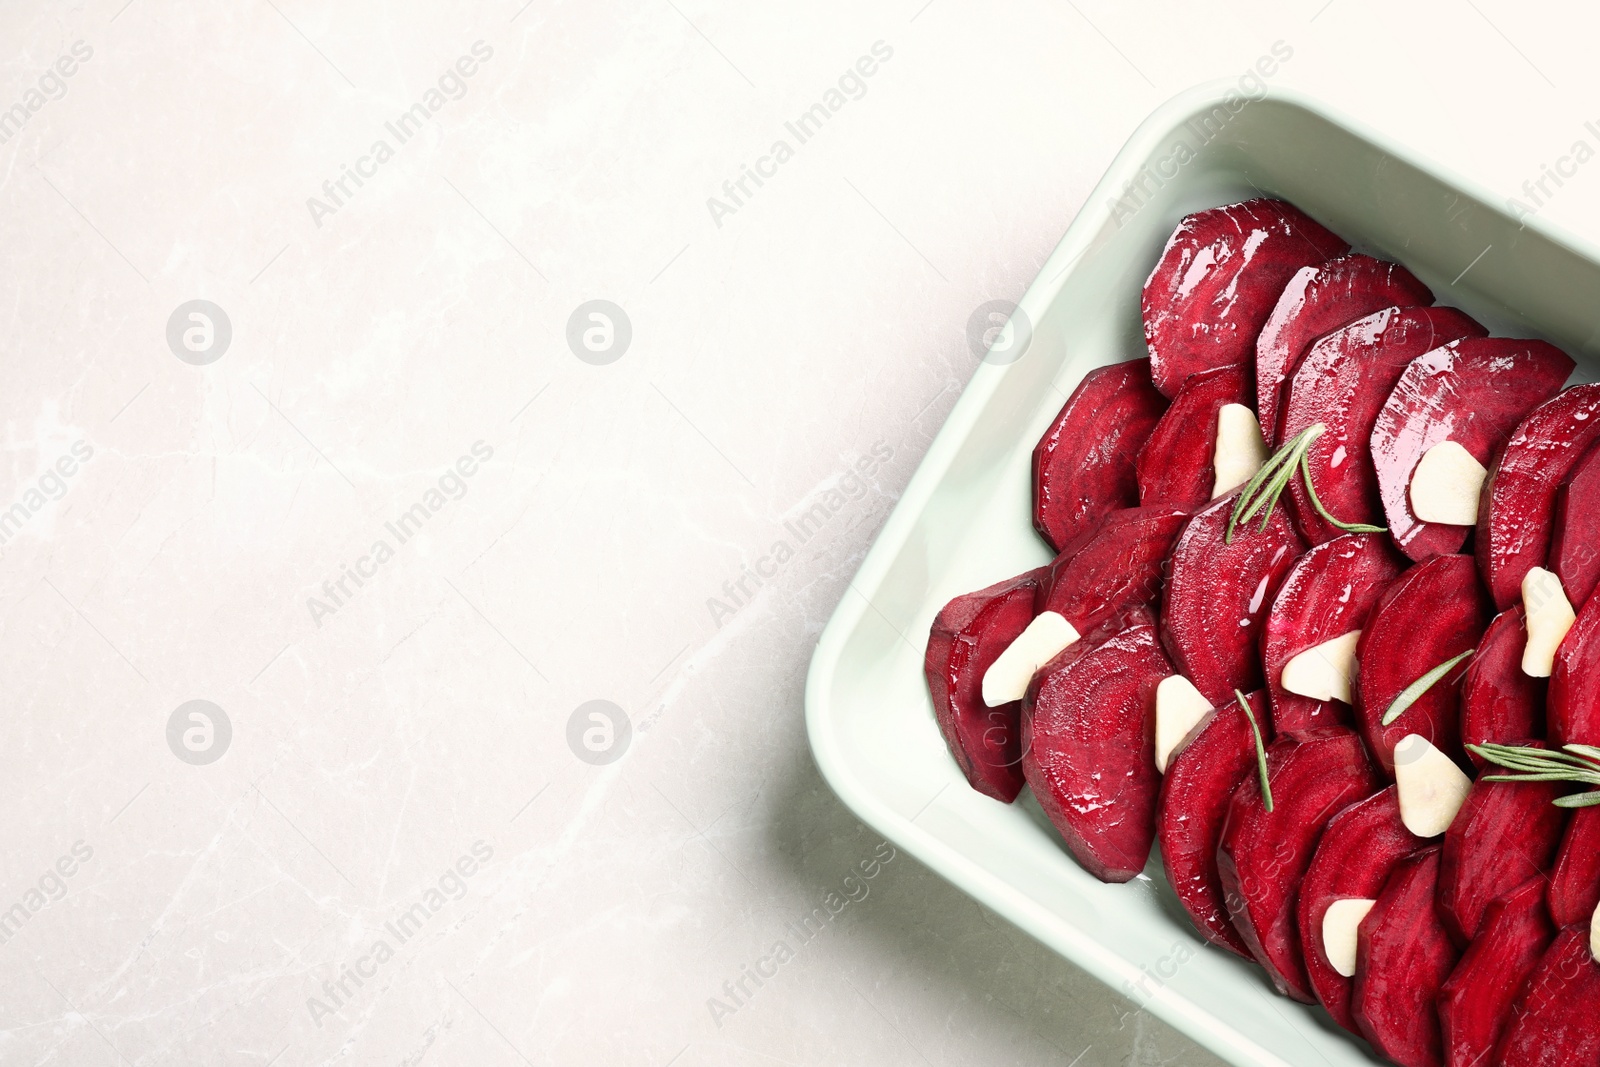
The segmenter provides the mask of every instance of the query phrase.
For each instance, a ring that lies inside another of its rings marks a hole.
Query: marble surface
[[[1506,3],[977,3],[973,0],[745,5],[685,0],[441,4],[96,0],[0,10],[0,435],[0,675],[8,700],[0,731],[0,1062],[7,1064],[1083,1064],[1217,1063],[861,828],[818,778],[804,739],[801,690],[812,641],[975,364],[965,329],[975,307],[1020,295],[1127,134],[1158,102],[1199,80],[1239,76],[1278,41],[1293,49],[1274,82],[1311,91],[1509,198],[1570,157],[1532,208],[1595,241],[1598,166],[1574,161],[1574,142],[1599,146],[1593,12]]]

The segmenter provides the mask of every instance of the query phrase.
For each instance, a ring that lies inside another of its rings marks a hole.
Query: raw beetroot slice
[[[1493,902],[1485,913],[1482,932],[1469,946],[1440,992],[1439,1011],[1447,1067],[1487,1067],[1521,988],[1557,933],[1545,904],[1546,880],[1540,875]]]
[[[1413,359],[1441,345],[1467,336],[1482,336],[1488,331],[1461,312],[1449,307],[1386,308],[1319,339],[1307,353],[1285,389],[1281,419],[1281,440],[1286,441],[1316,423],[1327,427],[1306,453],[1306,465],[1325,510],[1344,522],[1382,526],[1383,510],[1370,451],[1373,425],[1395,385]],[[1312,543],[1327,541],[1343,532],[1313,509],[1303,477],[1290,482],[1294,511],[1301,533]]]
[[[1281,736],[1267,749],[1267,768],[1274,804],[1269,813],[1258,776],[1247,775],[1232,795],[1218,851],[1219,872],[1233,923],[1280,993],[1306,1003],[1315,1002],[1302,954],[1295,904],[1298,891],[1326,825],[1342,808],[1375,792],[1381,784],[1357,733],[1338,728],[1309,731],[1297,736]]]
[[[1101,631],[1120,629],[1129,622],[1128,612],[1154,604],[1161,590],[1163,564],[1188,517],[1184,511],[1170,507],[1130,508],[1108,515],[1096,531],[1078,540],[1052,562],[1040,587],[1036,610],[1060,613],[1084,638]]]
[[[1551,873],[1548,901],[1551,915],[1557,927],[1589,922],[1600,905],[1600,806],[1591,806],[1573,810]]]
[[[1083,651],[1072,645],[1036,675],[1023,706],[1023,772],[1035,796],[1079,862],[1103,882],[1127,882],[1143,870],[1155,835],[1155,810],[1162,779],[1154,764],[1154,694],[1157,683],[1172,672],[1152,622],[1130,627]]]
[[[1521,580],[1531,567],[1545,565],[1550,545],[1556,492],[1562,480],[1600,434],[1600,384],[1573,386],[1537,408],[1516,427],[1490,472],[1480,503],[1476,550],[1485,581],[1497,605],[1502,609],[1519,600]]]
[[[1433,293],[1403,266],[1354,253],[1314,266],[1302,267],[1289,281],[1260,332],[1255,349],[1256,407],[1263,427],[1269,435],[1277,427],[1280,392],[1316,339],[1367,315],[1385,308],[1432,305]]]
[[[1411,510],[1409,490],[1415,468],[1429,449],[1447,440],[1462,446],[1487,468],[1519,421],[1558,391],[1575,364],[1567,355],[1543,341],[1469,337],[1428,353],[1413,361],[1395,386],[1373,426],[1370,444],[1387,526],[1394,541],[1407,556],[1419,562],[1433,555],[1460,552],[1470,528],[1421,522]]]
[[[1346,242],[1285,201],[1256,199],[1188,215],[1176,228],[1143,288],[1142,305],[1145,337],[1152,359],[1152,377],[1162,395],[1173,397],[1188,375],[1213,367],[1245,362],[1254,357],[1257,338],[1287,283],[1301,267],[1322,263],[1349,250]]]
[[[990,708],[983,701],[981,690],[983,674],[1032,619],[1042,568],[954,599],[940,611],[933,624],[925,656],[925,675],[940,729],[955,760],[975,790],[1009,804],[1022,788],[1020,701]]]
[[[1497,615],[1486,630],[1462,678],[1460,695],[1462,742],[1468,746],[1487,743],[1514,744],[1526,739],[1542,737],[1545,733],[1546,680],[1528,676],[1521,668],[1521,658],[1528,638],[1523,609],[1517,605]],[[1477,767],[1485,766],[1483,759],[1469,750],[1467,755]]]
[[[1134,460],[1167,405],[1150,381],[1150,360],[1138,359],[1095,369],[1087,373],[1033,450],[1033,526],[1058,553],[1080,535],[1093,529],[1107,513],[1139,504]]]
[[[1250,374],[1247,366],[1237,363],[1200,372],[1189,376],[1148,438],[1137,460],[1139,500],[1143,506],[1162,504],[1194,509],[1210,502],[1216,478],[1214,464],[1218,430],[1218,411],[1227,404],[1250,404]]]
[[[1403,1067],[1440,1067],[1442,1063],[1442,1036],[1435,1004],[1437,993],[1458,962],[1459,954],[1440,923],[1432,905],[1440,866],[1439,849],[1429,848],[1410,856],[1395,869],[1375,905],[1359,926],[1356,973],[1351,1003],[1359,1029],[1380,1053]]]
[[[1167,879],[1199,932],[1209,941],[1248,959],[1253,956],[1231,921],[1216,857],[1230,798],[1245,778],[1258,772],[1253,728],[1236,700],[1227,702],[1208,714],[1170,758],[1161,788],[1158,815],[1160,851]],[[1247,697],[1265,742],[1274,736],[1266,693],[1256,692]]]
[[[1359,1034],[1350,1005],[1352,981],[1336,971],[1326,952],[1322,926],[1329,908],[1337,899],[1376,899],[1398,863],[1427,844],[1407,830],[1401,819],[1396,787],[1392,787],[1346,807],[1328,824],[1300,888],[1296,907],[1298,927],[1311,989],[1338,1024]]]
[[[1566,811],[1552,803],[1564,790],[1562,783],[1493,781],[1478,778],[1444,837],[1438,900],[1440,916],[1458,944],[1464,946],[1479,934],[1486,908],[1493,900],[1552,867],[1566,822]]]
[[[1477,645],[1491,618],[1492,606],[1478,579],[1472,556],[1438,556],[1407,571],[1382,594],[1369,615],[1358,645],[1358,723],[1373,753],[1387,773],[1393,777],[1395,746],[1408,734],[1417,733],[1458,762],[1464,759],[1460,741],[1459,684],[1466,667],[1464,663],[1421,695],[1388,727],[1380,722],[1397,696],[1428,672]]]
[[[1571,604],[1577,609],[1586,602],[1600,581],[1600,550],[1596,547],[1600,538],[1600,442],[1591,445],[1562,481],[1557,491],[1549,556],[1547,567],[1556,573]]]
[[[1265,623],[1262,636],[1262,659],[1277,725],[1284,732],[1351,722],[1349,709],[1335,701],[1326,701],[1291,693],[1282,687],[1283,666],[1298,653],[1362,627],[1373,603],[1404,568],[1405,562],[1382,535],[1348,534],[1319,545],[1300,556],[1281,584]]]
[[[1548,736],[1553,745],[1580,744],[1600,746],[1600,597],[1591,597],[1577,615],[1577,619],[1558,648],[1549,685],[1547,706]]]
[[[1563,929],[1534,968],[1515,1003],[1494,1062],[1497,1067],[1600,1067],[1600,1025],[1595,1025],[1600,1012],[1600,966],[1590,950],[1588,928],[1582,926]]]
[[[1235,491],[1196,513],[1187,523],[1172,550],[1161,614],[1163,640],[1174,663],[1215,708],[1232,699],[1234,690],[1251,691],[1262,686],[1261,667],[1257,652],[1257,640],[1279,585],[1305,547],[1281,508],[1274,510],[1264,531],[1257,520],[1237,530],[1230,544],[1225,542],[1228,520],[1238,495]]]

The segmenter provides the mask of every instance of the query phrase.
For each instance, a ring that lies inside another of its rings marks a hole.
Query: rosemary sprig
[[[1301,476],[1312,506],[1323,519],[1341,530],[1359,533],[1377,533],[1386,531],[1385,527],[1361,523],[1347,523],[1333,516],[1321,502],[1313,483],[1307,457],[1310,447],[1327,430],[1324,424],[1316,423],[1302,431],[1279,448],[1252,477],[1236,500],[1224,538],[1225,543],[1231,543],[1237,524],[1249,522],[1258,512],[1263,511],[1261,529],[1265,528],[1281,495],[1297,472]]]
[[[1510,774],[1484,775],[1482,780],[1516,782],[1561,781],[1600,787],[1600,749],[1588,745],[1568,744],[1558,751],[1522,746],[1514,746],[1486,743],[1481,745],[1469,744],[1468,749],[1492,764],[1520,773]],[[1600,789],[1558,797],[1553,803],[1564,808],[1576,808],[1600,805]]]
[[[1236,697],[1252,728],[1257,757],[1260,783],[1267,813],[1273,813],[1274,804],[1269,777],[1264,743],[1259,726],[1247,699],[1242,691],[1235,689]]]
[[[1474,653],[1475,649],[1468,650],[1440,664],[1419,677],[1398,694],[1381,719],[1381,726],[1389,726],[1402,714],[1457,665]]]

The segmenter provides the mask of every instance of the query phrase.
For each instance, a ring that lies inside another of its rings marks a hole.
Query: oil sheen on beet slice
[[[1563,929],[1534,968],[1517,999],[1493,1063],[1497,1067],[1597,1067],[1600,1062],[1600,967],[1590,950],[1587,925]]]
[[[1399,576],[1406,562],[1382,534],[1347,534],[1310,549],[1295,562],[1277,592],[1262,632],[1262,660],[1278,728],[1286,733],[1331,724],[1349,725],[1354,721],[1349,707],[1336,701],[1326,701],[1292,693],[1282,687],[1282,668],[1297,654],[1362,627],[1371,608],[1386,587]]]
[[[925,656],[925,675],[940,729],[955,760],[975,790],[1009,804],[1022,788],[1020,701],[991,708],[984,703],[981,691],[983,675],[1009,644],[1024,630],[1034,617],[1034,605],[1043,573],[1040,569],[953,599],[940,611],[933,624]]]
[[[1079,862],[1096,877],[1107,882],[1127,882],[1143,870],[1154,838],[1156,805],[1162,779],[1154,764],[1154,696],[1157,683],[1172,672],[1152,621],[1123,630],[1083,650],[1070,646],[1036,675],[1023,705],[1023,772],[1036,798]]]
[[[1448,440],[1465,448],[1480,463],[1488,468],[1517,424],[1531,411],[1557,393],[1574,367],[1572,359],[1543,341],[1469,337],[1420,356],[1403,373],[1374,424],[1370,444],[1387,526],[1396,544],[1413,560],[1460,552],[1471,529],[1463,526],[1421,522],[1411,510],[1409,492],[1415,468],[1430,449]]]
[[[1140,449],[1167,405],[1150,381],[1148,359],[1138,359],[1095,369],[1086,374],[1033,450],[1033,526],[1057,553],[1080,535],[1093,529],[1107,513],[1139,504],[1134,464]]]
[[[1359,1034],[1350,1005],[1352,980],[1341,975],[1328,959],[1322,927],[1330,905],[1340,899],[1377,899],[1394,867],[1427,844],[1411,833],[1402,823],[1396,787],[1391,787],[1342,809],[1326,827],[1298,893],[1297,923],[1312,991],[1339,1025]]]
[[[1323,507],[1343,522],[1383,526],[1383,510],[1370,451],[1373,423],[1411,360],[1452,340],[1486,334],[1486,330],[1463,313],[1448,307],[1389,308],[1373,313],[1314,342],[1291,378],[1284,393],[1280,432],[1284,442],[1318,422],[1327,428],[1307,452],[1307,465]],[[1290,482],[1294,513],[1302,534],[1312,543],[1321,543],[1343,532],[1313,509],[1303,478]]]
[[[1548,736],[1553,745],[1582,744],[1600,747],[1600,598],[1591,597],[1577,614],[1577,619],[1558,648],[1550,681],[1547,702]]]
[[[1277,426],[1280,392],[1310,347],[1320,337],[1383,308],[1431,305],[1433,293],[1404,267],[1354,252],[1315,266],[1302,267],[1287,284],[1257,338],[1255,357],[1256,406],[1262,425],[1270,435]]]
[[[1158,810],[1160,852],[1168,881],[1199,932],[1209,941],[1248,959],[1253,958],[1230,915],[1216,859],[1231,796],[1247,776],[1257,775],[1257,758],[1252,728],[1237,700],[1224,703],[1207,715],[1170,758],[1161,788]],[[1274,737],[1270,709],[1265,692],[1256,692],[1247,697],[1266,743]]]
[[[1488,1067],[1519,991],[1557,934],[1545,904],[1546,880],[1541,876],[1532,879],[1493,902],[1485,912],[1482,930],[1469,946],[1440,992],[1439,1011],[1447,1067]]]
[[[1519,600],[1521,580],[1532,566],[1544,566],[1549,553],[1557,490],[1567,474],[1600,435],[1600,384],[1578,385],[1561,392],[1526,416],[1513,432],[1490,472],[1481,497],[1476,550],[1484,579],[1497,605],[1502,609]]]
[[[1464,764],[1460,738],[1459,685],[1467,665],[1463,663],[1420,696],[1387,728],[1380,723],[1393,701],[1416,680],[1450,659],[1477,646],[1491,618],[1492,606],[1480,583],[1472,556],[1438,556],[1408,570],[1387,588],[1374,605],[1358,644],[1358,723],[1365,739],[1384,770],[1393,777],[1395,747],[1407,734],[1419,734],[1444,753]]]
[[[1236,364],[1204,370],[1188,378],[1146,441],[1137,462],[1140,504],[1147,506],[1161,504],[1193,509],[1210,502],[1215,482],[1215,459],[1219,411],[1225,404],[1251,405],[1251,380],[1248,365]]]
[[[1159,391],[1172,398],[1189,375],[1213,367],[1253,361],[1257,338],[1289,280],[1303,267],[1318,264],[1347,252],[1348,244],[1287,202],[1269,199],[1257,199],[1195,213],[1184,218],[1168,241],[1142,292],[1142,308],[1145,337],[1152,359],[1152,376]]]
[[[1547,873],[1556,858],[1568,812],[1552,804],[1565,790],[1564,783],[1488,781],[1481,777],[1473,785],[1458,814],[1444,836],[1438,902],[1440,916],[1458,944],[1464,946],[1478,935],[1487,906],[1494,900],[1535,876]]]
[[[1187,523],[1172,550],[1161,612],[1163,641],[1179,672],[1185,675],[1215,708],[1233,698],[1234,689],[1248,692],[1261,687],[1263,678],[1257,649],[1259,636],[1280,584],[1305,547],[1282,508],[1275,509],[1265,529],[1260,528],[1259,518],[1238,528],[1230,544],[1224,542],[1229,518],[1238,495],[1237,490],[1196,513]]]
[[[1546,730],[1545,715],[1547,680],[1528,676],[1521,668],[1521,658],[1528,638],[1523,609],[1519,604],[1497,615],[1484,633],[1462,679],[1460,694],[1462,741],[1468,745],[1489,743],[1516,744],[1525,739],[1544,737]],[[1468,750],[1469,759],[1480,768],[1486,764],[1480,757]]]
[[[1571,604],[1577,609],[1586,602],[1600,581],[1600,440],[1589,447],[1563,479],[1557,490],[1547,568],[1556,573]]]
[[[1099,632],[1119,630],[1130,621],[1129,612],[1153,605],[1161,592],[1163,564],[1189,517],[1182,510],[1169,507],[1130,508],[1107,515],[1097,530],[1079,539],[1051,563],[1039,588],[1036,610],[1060,613],[1085,639]]]
[[[1559,927],[1589,922],[1600,903],[1600,805],[1572,810],[1551,874],[1548,901],[1552,918]]]
[[[1442,1036],[1434,999],[1456,965],[1460,956],[1440,922],[1432,905],[1440,867],[1439,849],[1429,848],[1413,854],[1397,866],[1358,931],[1357,967],[1351,1002],[1359,1030],[1380,1053],[1402,1067],[1442,1067]]]
[[[1279,992],[1305,1003],[1315,1002],[1302,954],[1296,910],[1296,897],[1326,825],[1341,809],[1376,792],[1381,784],[1357,733],[1332,727],[1293,736],[1281,735],[1267,750],[1268,773],[1274,805],[1268,813],[1258,774],[1245,776],[1230,799],[1218,852],[1219,872],[1232,920],[1256,960],[1265,968]]]

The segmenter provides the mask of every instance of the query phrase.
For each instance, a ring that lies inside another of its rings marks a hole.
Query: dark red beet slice
[[[1558,927],[1590,922],[1600,904],[1600,807],[1590,806],[1572,811],[1551,875],[1548,899],[1551,915]]]
[[[1513,1008],[1494,1062],[1497,1067],[1600,1067],[1600,964],[1591,953],[1587,926],[1562,929],[1535,967]]]
[[[1357,733],[1335,728],[1310,731],[1298,736],[1280,736],[1267,750],[1268,775],[1275,803],[1268,813],[1258,775],[1246,775],[1231,797],[1218,851],[1219,872],[1232,919],[1256,960],[1264,966],[1279,992],[1302,1002],[1315,1002],[1302,955],[1295,905],[1297,894],[1327,823],[1344,807],[1373,794],[1382,785]]]
[[[1447,1067],[1488,1067],[1518,993],[1557,933],[1545,904],[1546,880],[1540,875],[1491,903],[1484,916],[1482,931],[1469,947],[1440,991],[1439,1012]]]
[[[1408,831],[1401,820],[1396,787],[1391,787],[1346,807],[1328,824],[1300,888],[1297,903],[1297,923],[1312,991],[1340,1025],[1359,1034],[1350,1005],[1352,980],[1337,973],[1326,952],[1322,926],[1329,907],[1337,900],[1347,898],[1376,899],[1398,862],[1425,846],[1425,842]]]
[[[1370,748],[1386,772],[1393,777],[1395,746],[1408,734],[1417,733],[1460,763],[1465,759],[1460,744],[1459,686],[1467,664],[1463,663],[1420,697],[1389,727],[1380,723],[1395,698],[1422,675],[1478,644],[1492,616],[1492,605],[1480,584],[1472,556],[1438,556],[1408,570],[1385,590],[1372,609],[1358,645],[1358,722]]]
[[[1530,677],[1520,667],[1527,636],[1523,607],[1515,606],[1497,615],[1486,630],[1462,678],[1460,696],[1462,740],[1464,744],[1515,744],[1525,739],[1545,736],[1545,712],[1546,680]],[[1484,761],[1473,752],[1466,753],[1476,767],[1484,767]]]
[[[1519,600],[1521,580],[1531,567],[1545,565],[1549,550],[1556,492],[1563,479],[1600,434],[1600,384],[1573,386],[1537,408],[1516,427],[1489,473],[1480,505],[1476,550],[1484,579],[1497,605],[1502,609]]]
[[[1440,866],[1439,849],[1429,848],[1411,855],[1396,868],[1374,906],[1359,927],[1356,973],[1351,1004],[1359,1029],[1380,1053],[1403,1067],[1442,1067],[1442,1037],[1434,1000],[1458,961],[1458,952],[1441,925],[1432,905]]]
[[[1085,650],[1070,646],[1037,674],[1023,703],[1023,773],[1036,798],[1079,862],[1103,882],[1127,882],[1144,869],[1155,833],[1155,812],[1162,779],[1154,764],[1154,696],[1157,683],[1172,672],[1152,622],[1130,627]]]
[[[1250,960],[1250,951],[1231,920],[1216,857],[1230,798],[1246,777],[1258,775],[1253,728],[1235,699],[1209,713],[1170,758],[1162,784],[1158,812],[1160,851],[1168,881],[1199,932],[1208,940]],[[1248,698],[1265,742],[1274,736],[1266,693],[1257,691]]]
[[[1239,527],[1231,543],[1223,542],[1237,490],[1196,513],[1180,534],[1168,563],[1167,583],[1161,613],[1163,640],[1174,663],[1214,707],[1233,699],[1234,689],[1250,692],[1263,684],[1256,643],[1280,583],[1305,547],[1281,508],[1275,509],[1265,529],[1259,529],[1259,518]]]
[[[1552,745],[1581,744],[1600,746],[1600,598],[1592,597],[1577,614],[1577,619],[1558,648],[1549,685],[1547,707],[1548,727],[1547,734]]]
[[[1058,552],[1080,535],[1093,529],[1107,513],[1139,504],[1134,464],[1139,451],[1167,404],[1151,383],[1149,359],[1138,359],[1095,369],[1086,374],[1034,449],[1032,460],[1035,530]]]
[[[1562,481],[1556,494],[1548,568],[1556,573],[1571,604],[1577,609],[1586,602],[1600,580],[1600,514],[1600,442],[1591,445]]]
[[[1051,611],[1059,613],[1085,638],[1101,631],[1120,629],[1129,622],[1128,612],[1154,604],[1161,590],[1163,565],[1189,516],[1182,510],[1170,507],[1129,508],[1106,516],[1097,531],[1078,540],[1052,562],[1040,586],[1036,605],[1038,612]]]
[[[1374,424],[1370,444],[1387,526],[1395,543],[1413,560],[1460,552],[1469,531],[1468,527],[1420,522],[1410,509],[1409,489],[1416,466],[1431,448],[1449,439],[1462,446],[1487,468],[1519,421],[1559,390],[1575,365],[1564,353],[1543,341],[1469,337],[1420,356],[1403,373]]]
[[[1319,339],[1306,354],[1284,391],[1281,437],[1286,441],[1314,424],[1323,423],[1327,429],[1311,446],[1306,460],[1320,500],[1331,514],[1347,523],[1383,524],[1383,509],[1370,452],[1373,423],[1411,360],[1441,345],[1467,336],[1481,336],[1488,331],[1461,312],[1449,307],[1386,308]],[[1314,511],[1302,478],[1290,482],[1295,516],[1302,534],[1313,543],[1323,542],[1344,532]]]
[[[1210,502],[1215,481],[1214,465],[1219,411],[1226,404],[1251,404],[1249,368],[1244,363],[1209,369],[1190,376],[1173,399],[1172,404],[1150,434],[1139,455],[1137,466],[1140,504],[1147,506],[1161,504],[1193,509]]]
[[[1434,299],[1430,290],[1404,267],[1355,252],[1297,272],[1286,286],[1257,338],[1255,357],[1256,408],[1262,425],[1270,435],[1277,427],[1280,392],[1314,342],[1320,337],[1365,316],[1385,308],[1431,305]]]
[[[1278,728],[1287,733],[1330,724],[1349,725],[1354,720],[1347,708],[1335,701],[1323,701],[1287,692],[1280,684],[1284,665],[1300,652],[1362,627],[1374,602],[1404,568],[1405,562],[1382,535],[1347,534],[1306,551],[1294,564],[1278,590],[1262,633],[1262,659]]]
[[[1438,903],[1441,918],[1459,945],[1465,946],[1479,933],[1486,908],[1493,901],[1531,878],[1548,872],[1555,860],[1568,812],[1552,803],[1566,791],[1563,783],[1490,781],[1477,779],[1444,837]]]
[[[1031,621],[1043,568],[953,599],[940,611],[933,624],[925,656],[925,674],[939,727],[954,758],[975,790],[1009,804],[1022,788],[1020,701],[992,708],[984,704],[981,692],[983,674]]]
[[[1318,264],[1347,252],[1348,244],[1285,201],[1256,199],[1187,215],[1172,234],[1143,289],[1142,306],[1145,337],[1152,359],[1152,375],[1157,389],[1172,398],[1189,375],[1213,367],[1253,360],[1257,338],[1290,278],[1303,266]]]

